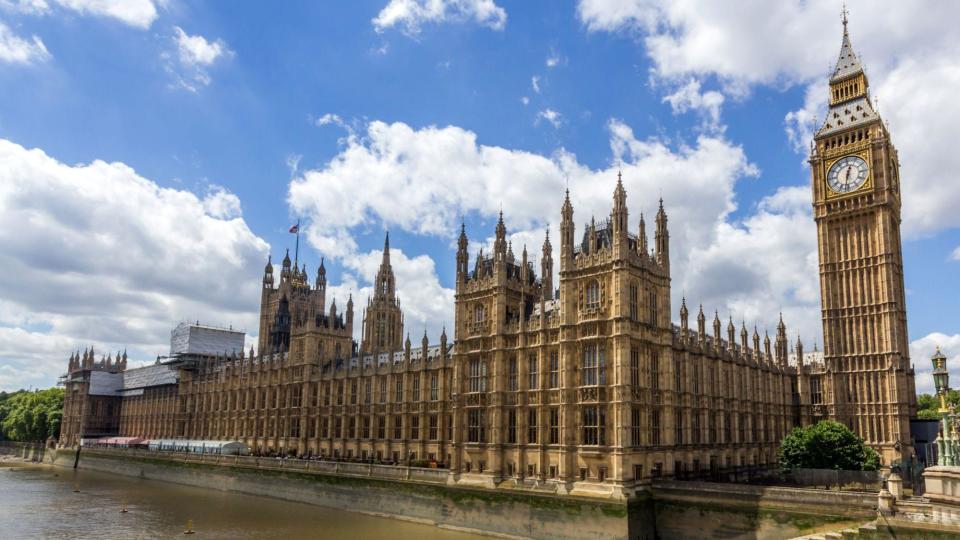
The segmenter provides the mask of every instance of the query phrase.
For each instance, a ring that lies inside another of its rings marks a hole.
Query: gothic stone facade
[[[814,206],[819,234],[825,353],[805,354],[799,338],[791,345],[782,317],[773,340],[714,313],[709,329],[701,306],[691,327],[685,301],[680,304],[678,326],[672,323],[669,230],[662,200],[655,219],[653,241],[649,246],[643,215],[636,234],[628,230],[627,194],[618,178],[608,218],[591,220],[577,240],[569,193],[561,207],[558,284],[554,285],[554,252],[548,236],[541,250],[539,277],[525,249],[517,260],[500,214],[492,253],[469,258],[467,233],[462,227],[457,250],[454,343],[448,343],[445,331],[433,346],[425,335],[416,349],[403,337],[403,321],[387,240],[373,295],[364,310],[361,343],[354,342],[352,297],[341,315],[334,299],[326,310],[326,277],[323,262],[311,287],[305,270],[285,256],[277,283],[271,263],[264,268],[258,350],[218,356],[184,355],[158,366],[153,378],[121,370],[116,426],[87,421],[93,399],[86,386],[97,366],[71,357],[62,443],[75,444],[79,437],[112,431],[128,436],[239,440],[265,452],[389,461],[434,460],[450,468],[453,483],[489,485],[505,481],[528,486],[552,486],[558,493],[622,493],[650,477],[736,471],[775,463],[779,441],[794,427],[829,418],[844,422],[881,450],[885,463],[912,452],[907,420],[915,410],[913,376],[908,360],[899,233],[898,165],[887,130],[869,104],[865,77],[854,56],[845,30],[838,68],[831,80],[831,115],[817,134],[812,156]]]

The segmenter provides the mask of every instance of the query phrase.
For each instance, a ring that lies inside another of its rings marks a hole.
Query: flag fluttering
[[[289,233],[295,234],[299,232],[299,223],[291,226],[289,230]]]

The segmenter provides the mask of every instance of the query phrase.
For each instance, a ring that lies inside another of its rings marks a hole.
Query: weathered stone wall
[[[39,443],[23,443],[7,441],[2,441],[0,444],[0,455],[11,456],[28,461],[39,462],[44,459],[45,448],[43,444]]]
[[[433,485],[268,469],[259,469],[143,458],[123,458],[84,449],[80,462],[80,468],[202,487],[291,500],[351,511],[417,521],[444,527],[488,532],[515,537],[551,539],[619,539],[654,540],[649,521],[627,519],[628,506],[623,503],[588,500]],[[64,455],[55,459],[55,464],[72,466],[72,457]]]
[[[441,527],[466,529],[513,537],[563,539],[603,539],[626,538],[632,540],[711,539],[783,539],[860,524],[875,516],[876,495],[818,490],[693,482],[666,482],[653,485],[652,495],[631,499],[628,503],[538,494],[510,489],[469,489],[426,481],[394,480],[302,470],[230,465],[228,456],[221,463],[173,460],[168,456],[143,453],[128,456],[115,451],[84,449],[79,463],[82,468],[194,486],[291,500],[351,511],[434,524]],[[74,450],[47,450],[47,462],[72,468],[74,461]]]

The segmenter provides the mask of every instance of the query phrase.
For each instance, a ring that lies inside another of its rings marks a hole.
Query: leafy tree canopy
[[[52,388],[44,390],[28,391],[22,390],[17,392],[0,394],[0,439],[6,439],[16,441],[45,441],[49,436],[58,437],[63,410],[64,390],[60,388]]]
[[[917,401],[918,411],[917,418],[927,420],[939,420],[941,417],[938,411],[940,406],[940,400],[936,395],[926,394],[919,394]],[[948,390],[946,400],[948,405],[953,404],[960,411],[960,391],[956,390]]]
[[[825,420],[813,425],[795,428],[781,443],[779,459],[781,469],[786,470],[801,468],[873,471],[879,469],[879,455],[862,441],[863,440],[844,425],[834,421]]]

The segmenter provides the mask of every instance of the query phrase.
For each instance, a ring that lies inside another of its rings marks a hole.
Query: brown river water
[[[7,462],[0,464],[0,539],[9,540],[41,538],[64,539],[157,539],[165,538],[215,539],[370,539],[465,540],[489,537],[441,529],[427,525],[342,511],[265,497],[251,496],[81,470]],[[182,534],[189,519],[197,533],[188,537]]]

